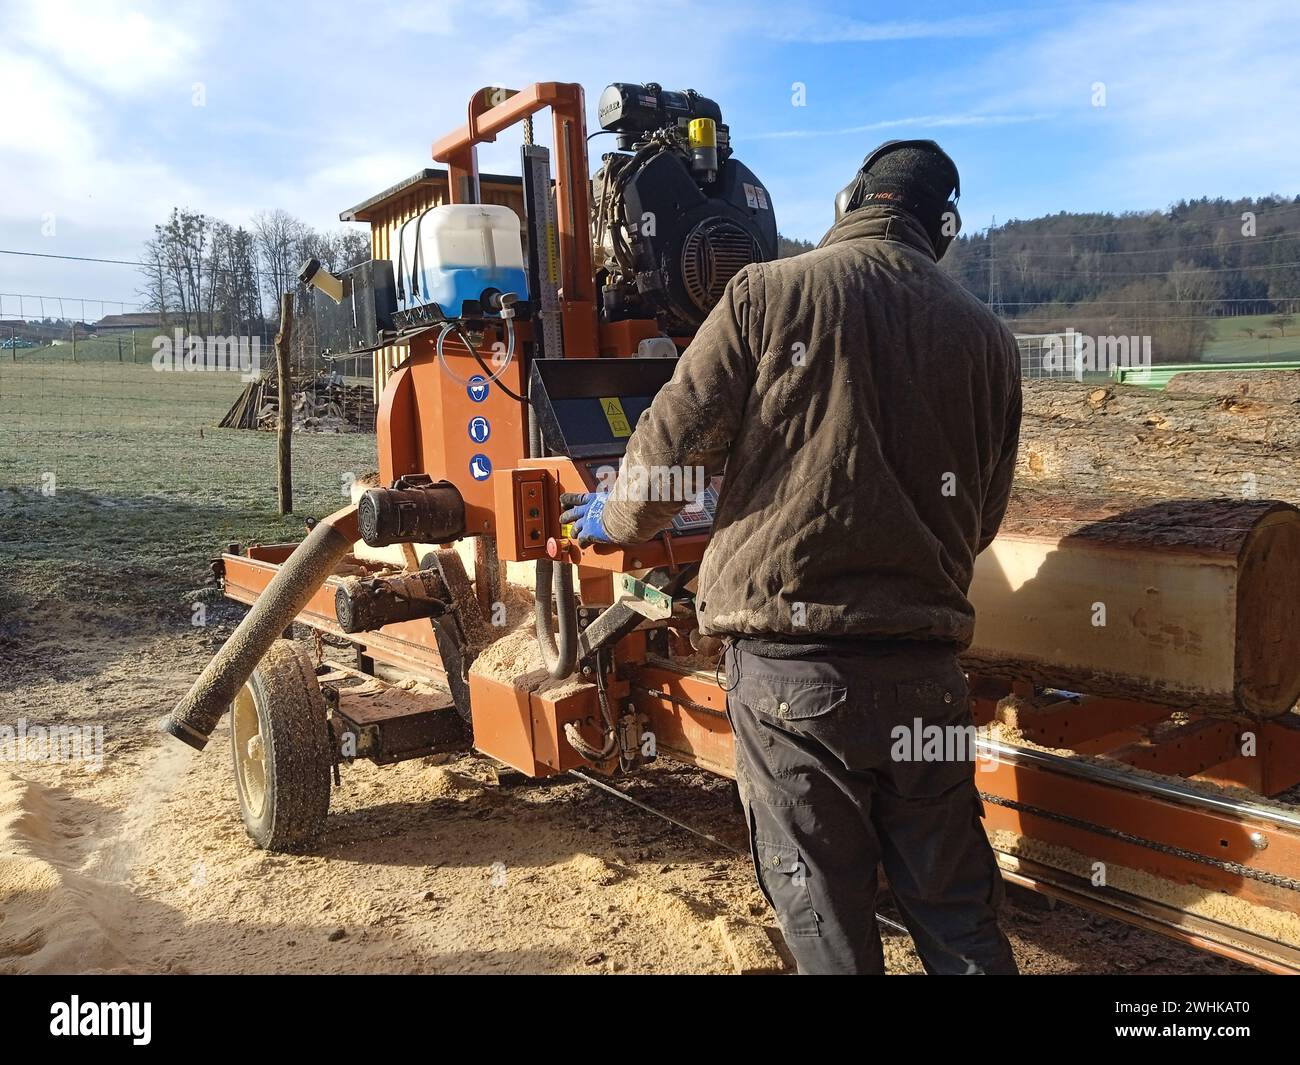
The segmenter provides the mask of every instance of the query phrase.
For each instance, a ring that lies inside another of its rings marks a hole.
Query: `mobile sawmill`
[[[256,846],[302,850],[321,835],[340,765],[359,757],[382,764],[470,748],[533,778],[580,770],[617,778],[663,757],[732,776],[733,750],[722,687],[697,632],[692,586],[724,479],[699,485],[672,526],[644,545],[580,547],[560,525],[561,495],[596,490],[617,467],[632,429],[734,273],[777,254],[777,226],[767,188],[736,156],[718,104],[696,92],[617,83],[602,92],[597,116],[617,144],[591,177],[583,89],[575,84],[539,83],[521,91],[485,89],[471,99],[466,124],[433,144],[432,157],[447,168],[447,202],[415,212],[369,261],[336,277],[311,261],[301,277],[314,286],[320,339],[336,353],[400,349],[377,410],[378,484],[356,487],[351,504],[316,523],[302,543],[232,548],[214,564],[227,596],[252,608],[163,725],[170,734],[201,750],[228,708],[241,815]],[[1274,972],[1300,972],[1300,809],[1274,799],[1300,781],[1300,513],[1286,502],[1177,499],[1138,508],[1076,500],[1020,498],[977,567],[971,594],[978,621],[967,664],[986,826],[1008,879]],[[522,126],[521,213],[483,201],[476,148]],[[354,645],[356,662],[316,661],[283,633],[296,622]],[[533,143],[533,115],[551,110],[551,147]],[[505,609],[522,598],[528,617]]]

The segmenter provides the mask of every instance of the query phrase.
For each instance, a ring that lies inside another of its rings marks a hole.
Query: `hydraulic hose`
[[[577,661],[577,615],[573,589],[573,567],[567,563],[554,563],[549,557],[535,560],[535,630],[544,665],[552,678],[562,679],[573,674]],[[531,399],[531,386],[527,407],[529,451],[531,457],[542,457],[544,449],[539,423]],[[559,632],[558,645],[551,623],[551,599],[556,600]]]
[[[538,559],[536,563],[535,602],[535,619],[537,636],[544,664],[552,678],[562,679],[571,675],[576,667],[577,635],[576,607],[573,595],[572,566],[567,563],[555,563],[549,559]],[[556,600],[559,625],[558,645],[551,626],[551,599]]]
[[[612,757],[618,750],[618,734],[609,704],[604,675],[604,663],[597,658],[596,681],[598,692],[598,701],[605,729],[605,742],[601,748],[595,748],[582,737],[574,722],[565,722],[564,731],[566,739],[577,752],[592,763],[599,764]]]

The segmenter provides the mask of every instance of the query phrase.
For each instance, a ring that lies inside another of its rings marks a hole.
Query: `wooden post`
[[[133,363],[137,362],[136,333],[134,329],[132,331],[132,355]]]
[[[74,321],[71,326],[71,338],[72,360],[75,364],[77,360],[76,351],[76,324]]]
[[[292,512],[291,435],[292,431],[292,406],[291,393],[290,346],[293,318],[293,292],[286,292],[281,295],[280,324],[275,340],[278,383],[279,408],[277,425],[278,513],[282,516]]]

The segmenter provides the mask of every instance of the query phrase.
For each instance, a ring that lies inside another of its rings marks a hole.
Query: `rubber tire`
[[[323,834],[330,801],[332,758],[324,700],[308,655],[297,643],[278,638],[255,669],[244,690],[251,693],[263,746],[265,771],[264,796],[260,811],[253,809],[245,793],[238,748],[239,742],[233,707],[231,726],[232,751],[241,815],[250,838],[258,848],[276,852],[300,852],[310,848]]]

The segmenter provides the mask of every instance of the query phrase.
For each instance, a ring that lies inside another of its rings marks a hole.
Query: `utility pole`
[[[1003,315],[1002,297],[995,253],[994,232],[996,228],[996,219],[994,215],[988,234],[988,247],[989,279],[988,294],[986,302],[993,313],[999,317]]]
[[[292,413],[290,355],[290,345],[293,321],[293,292],[289,291],[281,294],[279,330],[275,337],[279,406],[277,429],[278,511],[281,516],[292,513],[291,437],[292,429]]]

